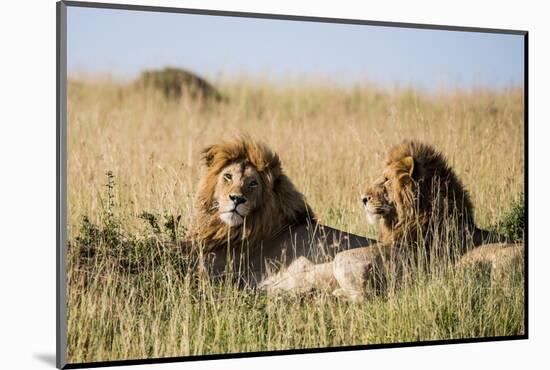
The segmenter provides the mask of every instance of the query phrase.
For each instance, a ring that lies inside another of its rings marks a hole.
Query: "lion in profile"
[[[522,252],[522,245],[510,244],[506,238],[479,228],[475,224],[473,206],[467,191],[443,155],[431,146],[415,141],[407,141],[391,148],[386,159],[386,166],[381,176],[374,181],[365,191],[362,201],[368,221],[380,226],[379,243],[375,248],[364,248],[338,254],[334,261],[334,273],[340,287],[335,293],[355,298],[362,297],[367,287],[385,287],[388,283],[387,279],[398,280],[406,267],[415,260],[425,261],[427,268],[431,259],[445,257],[458,261],[458,266],[473,265],[492,261],[516,259]],[[498,266],[508,264],[499,262]],[[468,252],[472,247],[476,249]]]
[[[299,192],[284,171],[279,156],[265,145],[245,135],[234,139],[220,142],[207,147],[202,152],[201,161],[203,173],[198,185],[194,215],[186,245],[205,257],[207,267],[215,277],[233,273],[251,286],[255,286],[265,277],[287,266],[297,259],[306,259],[325,266],[340,251],[372,244],[374,241],[320,224],[303,194]]]
[[[407,141],[389,150],[384,171],[365,192],[362,201],[368,221],[380,225],[379,241],[377,245],[340,252],[336,255],[332,265],[332,280],[326,270],[305,260],[299,260],[285,272],[266,282],[267,290],[303,291],[300,282],[307,282],[306,287],[313,285],[309,280],[314,280],[318,286],[324,284],[329,288],[335,287],[334,294],[345,296],[354,300],[364,298],[365,294],[384,290],[389,283],[388,278],[397,282],[407,266],[415,260],[429,261],[434,258],[447,257],[456,260],[472,247],[487,244],[468,254],[461,260],[461,264],[483,262],[503,256],[516,256],[521,248],[508,244],[488,244],[507,241],[502,237],[481,229],[475,226],[473,207],[467,191],[442,154],[429,145],[413,141]]]
[[[499,237],[476,227],[474,220],[474,210],[469,194],[443,155],[431,146],[415,141],[408,141],[391,148],[386,159],[386,166],[381,176],[374,181],[366,190],[362,200],[368,221],[380,226],[379,242],[409,248],[420,243],[427,253],[442,253],[443,244],[457,246],[459,250],[447,251],[460,256],[465,251],[469,240],[474,246],[493,241],[500,241]],[[436,238],[439,243],[433,245]]]

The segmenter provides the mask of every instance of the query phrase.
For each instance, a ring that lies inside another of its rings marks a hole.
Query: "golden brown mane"
[[[392,148],[386,159],[386,171],[394,180],[391,189],[395,205],[395,212],[393,218],[385,219],[382,228],[381,239],[386,242],[393,242],[409,244],[422,240],[422,244],[429,245],[434,237],[447,238],[452,234],[467,232],[474,233],[475,228],[472,204],[468,193],[442,154],[429,145],[413,141],[407,141]]]
[[[193,240],[198,242],[208,251],[218,250],[223,247],[230,245],[240,245],[245,240],[252,248],[269,239],[285,226],[301,224],[314,219],[314,215],[305,198],[295,187],[290,180],[284,173],[278,155],[270,150],[265,144],[254,141],[247,136],[241,136],[234,139],[222,142],[206,147],[202,152],[201,163],[203,167],[203,174],[198,186],[195,208],[196,209],[190,235]],[[245,221],[241,226],[232,228],[220,221],[216,213],[214,194],[217,178],[223,168],[232,163],[243,163],[253,165],[260,175],[263,184],[260,205],[246,217]]]
[[[468,245],[477,246],[488,242],[505,241],[500,236],[475,228],[472,205],[468,193],[442,155],[431,146],[412,141],[408,141],[392,148],[386,159],[386,166],[381,177],[368,187],[362,199],[369,222],[379,222],[382,227],[379,242],[373,245],[369,241],[362,247],[340,251],[331,262],[314,264],[306,258],[298,258],[285,270],[263,281],[259,287],[268,291],[282,291],[305,292],[312,288],[333,290],[334,295],[347,297],[353,300],[361,300],[373,293],[382,292],[391,285],[396,286],[401,284],[406,271],[412,263],[425,263],[444,257],[455,259],[465,252]],[[487,244],[465,255],[461,263],[494,263],[496,256],[510,255],[509,260],[521,254],[523,249],[507,244]],[[431,269],[432,263],[427,263],[424,267]]]

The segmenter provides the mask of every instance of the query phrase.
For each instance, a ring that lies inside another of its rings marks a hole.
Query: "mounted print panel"
[[[58,5],[58,367],[85,367],[438,344],[527,338],[526,229],[527,32],[194,10],[61,1]]]

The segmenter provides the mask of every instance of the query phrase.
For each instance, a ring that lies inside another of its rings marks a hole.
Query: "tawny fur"
[[[468,192],[442,154],[431,146],[415,141],[407,141],[392,148],[386,158],[386,165],[383,176],[389,180],[385,186],[391,200],[393,212],[389,212],[381,219],[379,241],[405,247],[421,242],[427,251],[434,239],[438,239],[439,244],[456,244],[460,249],[452,252],[465,253],[469,239],[474,246],[491,241],[503,241],[502,239],[476,227],[474,220],[474,210]],[[383,180],[379,180],[367,190],[367,194],[376,199],[381,196],[380,187]],[[412,166],[407,162],[406,158],[412,158]]]
[[[417,252],[424,251],[427,258],[432,258],[434,253],[455,258],[465,253],[469,247],[504,240],[504,238],[475,227],[473,207],[468,193],[442,154],[429,145],[411,141],[407,141],[390,149],[386,162],[386,166],[381,177],[376,180],[367,190],[364,195],[365,207],[379,217],[380,228],[379,243],[375,246],[341,252],[334,259],[334,274],[340,288],[336,293],[355,299],[363,298],[372,291],[372,286],[383,287],[388,285],[390,281],[398,283],[408,264]],[[504,256],[515,245],[505,244],[488,244],[478,248],[459,261],[463,264],[470,264],[475,261]]]
[[[303,195],[295,187],[283,171],[279,157],[264,144],[257,142],[246,136],[242,136],[232,140],[220,142],[203,149],[201,161],[204,169],[198,187],[193,220],[187,240],[184,244],[203,255],[208,255],[213,276],[226,276],[229,269],[238,272],[237,276],[248,284],[254,286],[273,273],[283,271],[297,259],[301,261],[307,260],[316,263],[329,261],[340,251],[372,244],[373,240],[332,228],[318,223],[311,208]],[[252,165],[259,175],[262,184],[260,194],[255,194],[255,206],[239,226],[229,226],[221,220],[217,209],[215,191],[222,170],[236,163]],[[316,268],[316,278],[322,278],[322,284],[329,284],[333,278],[331,272],[326,273]],[[262,287],[275,286],[280,282],[270,279],[271,284],[264,284]]]
[[[198,186],[194,220],[190,234],[193,239],[200,241],[206,251],[213,251],[226,246],[228,242],[237,245],[245,238],[250,246],[258,245],[261,241],[272,236],[284,226],[299,224],[314,220],[314,215],[305,198],[295,187],[290,180],[283,172],[279,157],[265,145],[245,136],[209,146],[202,151],[203,174]],[[219,219],[214,204],[214,191],[218,175],[223,168],[230,164],[236,162],[250,163],[255,167],[260,175],[264,185],[261,204],[247,218],[245,223],[241,227],[231,228]]]
[[[384,291],[388,286],[397,286],[415,251],[424,250],[429,254],[432,247],[436,250],[450,245],[459,247],[454,256],[463,254],[469,241],[476,245],[500,239],[475,227],[472,203],[466,190],[441,153],[426,144],[408,141],[391,149],[386,160],[386,166],[382,178],[376,180],[365,194],[369,202],[376,202],[376,207],[385,210],[380,219],[380,242],[374,245],[339,252],[332,263],[314,264],[306,259],[298,259],[288,269],[265,281],[262,285],[267,291],[287,291],[299,293],[315,288],[335,289],[333,294],[355,300],[361,300],[373,293]],[[499,244],[479,247],[476,251],[465,256],[461,263],[466,264],[491,258],[497,258],[506,251],[519,249],[507,249],[511,245]]]

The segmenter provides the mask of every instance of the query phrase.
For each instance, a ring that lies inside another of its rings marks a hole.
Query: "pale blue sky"
[[[123,79],[134,78],[142,69],[163,67],[167,65],[183,67],[214,80],[244,75],[276,80],[321,78],[344,83],[372,82],[387,86],[398,85],[432,89],[451,87],[478,87],[498,88],[524,84],[524,49],[523,36],[496,34],[308,22],[118,10],[68,7],[68,75],[79,73],[93,74],[104,72]]]

